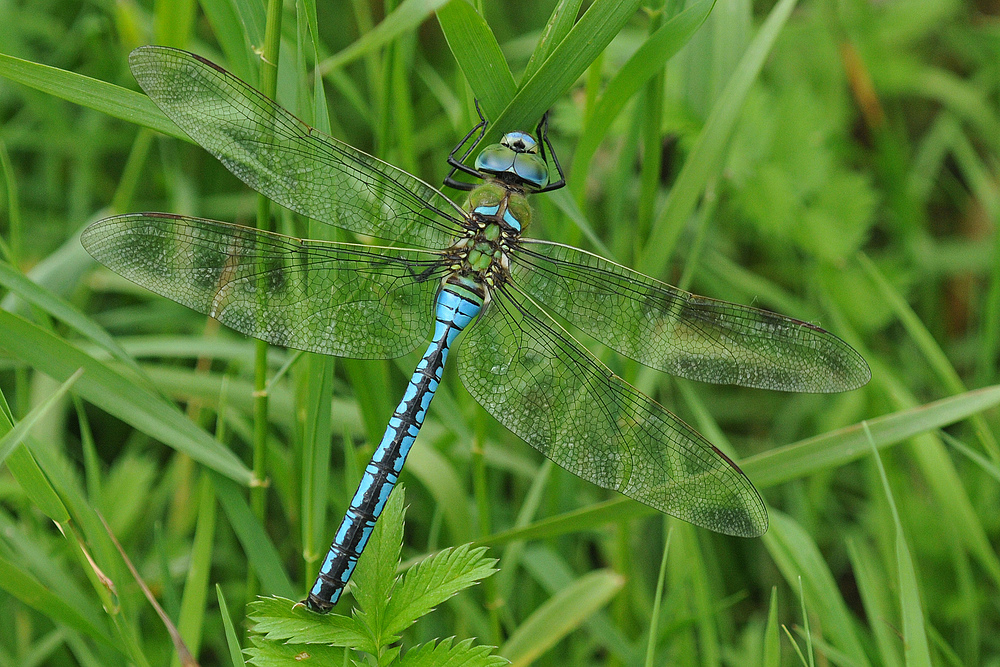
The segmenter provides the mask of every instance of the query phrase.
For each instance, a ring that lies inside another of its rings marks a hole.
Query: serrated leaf
[[[385,645],[392,642],[383,632],[386,610],[396,584],[403,534],[404,497],[403,488],[398,488],[391,494],[377,523],[367,546],[357,565],[353,578],[354,584],[353,593],[361,612],[356,614],[356,619],[367,627],[379,645]]]
[[[453,645],[453,638],[446,638],[436,644],[429,643],[414,647],[407,652],[398,662],[399,667],[491,667],[510,664],[505,658],[492,654],[496,647],[486,646],[474,646],[471,638]]]
[[[267,598],[259,598],[250,604],[249,617],[254,623],[253,631],[270,641],[280,641],[290,644],[325,644],[350,648],[370,652],[374,652],[369,638],[354,618],[334,613],[322,615],[310,611],[302,605],[288,599],[275,596]]]
[[[311,645],[307,646],[274,642],[268,641],[257,634],[249,638],[251,646],[244,651],[248,658],[248,662],[259,667],[302,667],[310,665],[324,666],[345,664],[345,648],[320,645]]]
[[[389,601],[385,619],[386,633],[396,634],[401,632],[412,623],[452,596],[496,572],[495,565],[496,559],[484,558],[486,547],[473,548],[469,545],[462,545],[446,549],[423,560],[406,573]]]

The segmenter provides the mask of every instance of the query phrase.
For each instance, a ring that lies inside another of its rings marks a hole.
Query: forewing
[[[154,292],[214,318],[239,332],[277,345],[319,353],[358,358],[391,358],[407,353],[428,337],[433,327],[433,301],[441,276],[436,255],[422,251],[303,240],[241,226],[169,214],[146,213],[117,216],[96,222],[85,230],[80,240],[91,255],[120,275]]]
[[[276,202],[303,215],[360,234],[421,248],[437,249],[446,247],[459,232],[463,211],[434,188],[415,177],[306,125],[280,106],[233,75],[199,56],[168,47],[148,46],[133,50],[128,61],[136,80],[159,108],[194,140],[249,186]]]
[[[517,286],[577,327],[627,357],[670,374],[700,381],[779,390],[806,392],[834,392],[857,388],[870,380],[870,370],[860,354],[836,336],[816,326],[764,310],[694,295],[577,248],[536,240],[524,240],[510,269]]]
[[[527,298],[505,286],[491,292],[492,299],[466,335],[458,368],[468,390],[498,421],[556,463],[576,475],[699,526],[731,535],[758,536],[767,529],[767,515],[759,494],[739,468],[688,425],[604,367]]]

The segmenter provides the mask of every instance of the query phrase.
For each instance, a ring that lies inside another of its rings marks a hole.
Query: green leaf
[[[875,284],[883,300],[890,305],[909,335],[939,379],[949,392],[955,394],[965,391],[965,386],[959,374],[924,323],[903,297],[884,277],[873,262],[864,253],[859,253],[858,258],[862,267]],[[974,419],[976,430],[976,435],[992,458],[1000,460],[1000,448],[992,434],[991,430],[982,417],[977,415]]]
[[[304,667],[310,665],[332,666],[350,664],[346,662],[346,649],[316,644],[303,645],[299,644],[286,644],[267,641],[258,635],[252,635],[248,638],[251,644],[245,651],[250,663],[258,667]]]
[[[582,0],[560,0],[552,12],[539,40],[534,49],[522,76],[524,80],[531,78],[557,45],[564,39],[572,28],[582,4]]]
[[[654,277],[663,275],[679,236],[709,181],[722,166],[724,153],[746,97],[777,37],[796,4],[796,0],[779,0],[753,40],[713,108],[670,192],[663,210],[656,220],[644,245],[645,250],[637,266],[641,272]]]
[[[446,549],[421,561],[407,572],[397,586],[389,602],[385,620],[386,634],[398,634],[415,621],[429,612],[435,607],[464,589],[495,573],[496,560],[482,557],[487,551],[486,547],[474,548],[469,545],[462,545]]]
[[[262,44],[263,38],[264,3],[222,0],[200,0],[200,5],[225,57],[227,67],[231,72],[252,85],[257,85],[259,78],[259,61],[252,46]],[[246,9],[256,10],[248,15],[242,11]],[[254,24],[259,19],[260,25]]]
[[[0,348],[58,381],[63,381],[82,367],[85,372],[76,385],[76,391],[81,397],[125,422],[226,476],[245,485],[251,482],[251,473],[234,454],[186,418],[175,406],[103,363],[99,362],[47,331],[9,312],[0,310],[0,329],[6,333],[0,338]]]
[[[223,622],[230,660],[234,667],[245,667],[245,663],[239,642],[227,604],[220,585],[216,584],[216,590],[219,607],[219,611]]]
[[[657,514],[657,510],[624,497],[620,497],[543,519],[524,526],[502,531],[475,541],[473,545],[497,546],[518,541],[534,540],[593,529],[600,526],[642,516]]]
[[[657,630],[660,626],[664,586],[667,572],[668,558],[670,551],[671,540],[674,533],[672,529],[668,529],[661,559],[652,611],[649,616],[648,638],[645,661],[647,667],[655,663],[656,647]]]
[[[899,577],[899,589],[905,662],[909,666],[929,667],[932,663],[925,628],[925,620],[919,592],[919,586],[910,550],[883,463],[873,440],[869,436],[869,442],[893,519],[895,535],[896,564]]]
[[[83,370],[79,369],[62,384],[57,391],[33,409],[0,439],[0,466],[4,463],[7,457],[24,439],[39,420],[46,415],[53,406],[61,399],[82,375]]]
[[[871,665],[859,640],[850,612],[838,586],[813,539],[802,527],[786,514],[772,509],[770,513],[770,530],[762,538],[769,553],[790,587],[797,588],[800,576],[808,605],[823,621],[823,632],[833,646],[840,650],[856,665],[860,667]]]
[[[780,667],[781,662],[780,639],[780,629],[778,619],[778,604],[777,587],[772,587],[767,623],[764,632],[763,667]]]
[[[3,537],[4,555],[19,568],[36,576],[39,584],[77,613],[88,619],[95,619],[95,625],[103,627],[107,618],[100,605],[79,575],[79,571],[73,567],[77,563],[93,572],[92,564],[79,557],[75,562],[67,560],[65,550],[58,548],[64,546],[73,547],[68,541],[53,534],[53,540],[39,543],[36,527],[27,525],[23,520],[19,521],[0,511],[0,533]],[[73,525],[63,525],[63,529],[70,534],[68,539],[72,540],[80,535],[72,533]]]
[[[109,83],[64,70],[0,54],[0,75],[14,81],[51,95],[160,132],[164,134],[188,141],[192,141],[144,95]]]
[[[849,538],[846,543],[848,555],[867,618],[880,618],[884,622],[871,626],[879,651],[879,656],[884,667],[903,667],[898,629],[901,625],[898,610],[892,602],[893,596],[891,587],[886,585],[889,576],[881,559],[865,541]]]
[[[497,117],[514,95],[517,87],[495,36],[483,17],[466,0],[453,0],[437,11],[437,17],[452,52],[488,119]]]
[[[302,486],[302,548],[304,556],[311,566],[326,554],[329,542],[325,520],[329,495],[330,464],[332,423],[330,407],[333,399],[334,360],[324,355],[307,354],[304,361],[306,374],[302,381],[305,385],[303,401],[306,407],[305,428],[303,439],[301,482]],[[314,574],[316,570],[310,569],[309,574]]]
[[[444,521],[453,542],[472,541],[475,522],[470,513],[470,508],[467,502],[467,481],[456,469],[455,461],[431,446],[421,446],[412,449],[406,463],[407,472],[420,482],[433,499],[437,507],[443,514]],[[448,414],[437,401],[445,395],[439,391],[432,408],[433,418]],[[430,438],[425,437],[424,443],[430,442]],[[430,430],[425,422],[424,429]]]
[[[521,624],[499,651],[515,665],[528,665],[556,644],[565,636],[582,625],[584,621],[613,598],[624,584],[624,577],[609,570],[597,570],[584,575],[540,606]]]
[[[103,618],[84,615],[57,595],[47,589],[27,571],[20,568],[0,554],[0,587],[12,596],[49,618],[109,646],[117,646],[101,622]]]
[[[436,643],[432,642],[414,647],[408,651],[398,662],[399,667],[498,667],[509,663],[505,658],[491,654],[495,647],[485,646],[474,646],[471,638],[453,645],[453,638],[447,638]]]
[[[66,301],[35,283],[13,267],[6,263],[0,262],[0,284],[29,303],[38,307],[94,342],[132,370],[139,376],[143,377],[142,372],[133,358],[128,355],[115,339],[83,313]]]
[[[257,575],[264,590],[278,595],[289,596],[293,595],[294,588],[289,580],[277,550],[256,516],[252,511],[242,491],[229,479],[215,474],[213,481],[220,504],[225,512],[230,524],[242,546],[250,566]]]
[[[741,468],[758,488],[766,488],[842,466],[866,455],[868,450],[862,424],[857,424],[767,451],[738,462]],[[879,417],[866,422],[879,449],[898,444],[911,437],[955,423],[1000,404],[1000,384],[940,400],[929,404]],[[524,526],[502,531],[475,541],[474,545],[497,546],[521,540],[535,540],[593,529],[603,525],[655,514],[656,510],[626,498],[617,498],[543,519]]]
[[[253,631],[263,636],[269,641],[293,644],[324,644],[368,651],[369,639],[360,625],[354,618],[336,613],[320,614],[310,611],[302,604],[289,599],[278,597],[259,598],[249,605],[248,618],[254,622]]]
[[[385,631],[385,620],[390,599],[394,596],[403,537],[404,494],[402,488],[396,488],[391,494],[377,523],[368,544],[357,565],[353,578],[354,583],[353,594],[362,612],[358,617],[374,638],[379,649],[398,640],[395,636]]]
[[[69,512],[59,495],[42,471],[30,450],[34,445],[29,441],[28,445],[16,448],[12,451],[5,462],[8,469],[31,501],[41,512],[58,524],[65,524],[70,518]],[[4,414],[0,419],[0,431],[11,427]]]
[[[415,30],[428,17],[448,0],[404,0],[380,23],[349,46],[324,61],[320,65],[320,72],[327,73],[379,48],[403,34]]]
[[[509,102],[502,113],[491,119],[492,123],[482,143],[490,143],[496,141],[502,133],[513,128],[530,128],[576,81],[634,15],[642,0],[597,0],[589,8],[531,78],[523,82],[520,89]]]
[[[202,472],[199,482],[199,494],[197,500],[199,510],[197,523],[185,580],[177,628],[185,644],[193,655],[197,655],[202,643],[205,626],[206,601],[208,596],[209,581],[216,530],[217,505],[213,486],[208,476]]]
[[[669,20],[653,33],[610,80],[588,119],[574,153],[572,167],[574,174],[581,168],[585,174],[589,163],[613,122],[630,99],[639,92],[650,78],[662,70],[665,63],[674,56],[704,22],[715,4],[715,0],[700,0]],[[576,181],[581,187],[585,179],[581,177]]]
[[[868,445],[863,423],[819,435],[784,447],[777,448],[743,460],[739,465],[758,488],[766,488],[846,464],[868,454]],[[935,402],[883,416],[865,422],[878,449],[898,443],[916,435],[937,429],[967,418],[1000,404],[1000,384],[946,398]]]
[[[925,624],[925,618],[921,604],[918,581],[911,552],[900,523],[896,532],[896,545],[897,567],[899,572],[900,604],[902,612],[904,654],[907,665],[928,666],[932,665]]]

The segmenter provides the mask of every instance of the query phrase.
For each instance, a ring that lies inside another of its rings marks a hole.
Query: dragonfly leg
[[[474,148],[482,139],[485,133],[488,122],[484,117],[477,98],[475,104],[480,122],[468,132],[466,136],[451,150],[446,161],[453,168],[444,181],[445,186],[464,191],[470,191],[475,188],[476,184],[462,182],[455,179],[454,175],[459,171],[479,179],[483,179],[484,175],[476,169],[467,166],[463,163],[469,156]],[[456,155],[477,131],[478,135],[460,159]]]
[[[555,166],[560,178],[557,182],[547,184],[544,188],[535,191],[535,194],[549,192],[564,187],[566,182],[564,173],[555,151],[551,144],[547,132],[549,111],[546,111],[535,130],[539,139],[541,158],[546,161],[546,152],[545,148],[548,147],[548,152]]]

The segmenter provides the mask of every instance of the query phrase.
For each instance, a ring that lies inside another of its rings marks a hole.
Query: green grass
[[[344,663],[343,645],[364,649],[368,664],[439,664],[446,655],[491,665],[487,647],[519,664],[560,665],[1000,665],[1000,519],[1000,422],[1000,178],[1000,21],[994,3],[951,0],[720,2],[485,3],[485,14],[465,1],[381,3],[287,3],[281,22],[260,3],[166,0],[147,5],[27,0],[0,6],[0,290],[0,665],[176,665],[181,642],[202,665],[275,664]],[[277,99],[309,123],[437,184],[443,180],[447,153],[475,122],[474,98],[493,122],[486,142],[513,128],[531,129],[545,110],[570,186],[534,199],[537,236],[585,247],[701,294],[764,307],[829,328],[861,351],[874,372],[868,387],[841,395],[797,395],[677,381],[592,347],[614,370],[679,414],[739,461],[769,503],[772,527],[757,541],[713,535],[596,488],[553,466],[485,414],[449,369],[405,469],[407,522],[387,514],[352,593],[323,620],[277,599],[301,599],[417,358],[370,363],[268,350],[96,267],[76,238],[85,224],[115,212],[169,210],[334,239],[339,231],[269,207],[187,139],[137,89],[125,65],[129,50],[146,42],[188,47],[262,87],[260,48],[277,67]],[[132,562],[169,622],[147,601],[121,553]],[[435,582],[431,598],[414,592],[420,582]]]

